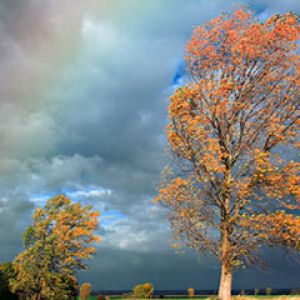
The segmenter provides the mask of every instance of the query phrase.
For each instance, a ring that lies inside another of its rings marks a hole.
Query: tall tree
[[[274,15],[265,22],[258,21],[250,10],[244,7],[230,14],[224,14],[203,25],[196,28],[186,48],[187,80],[185,85],[177,89],[170,98],[169,109],[169,123],[167,127],[167,135],[171,150],[176,162],[162,181],[157,199],[171,208],[170,218],[178,244],[183,243],[198,250],[209,250],[221,261],[219,299],[230,300],[233,268],[246,264],[259,263],[258,250],[262,244],[286,246],[291,249],[300,250],[300,218],[295,211],[300,209],[299,164],[291,159],[299,146],[299,111],[300,103],[299,94],[300,76],[298,47],[300,30],[298,17],[292,13],[281,15]]]
[[[14,259],[13,265],[17,275],[15,279],[11,281],[11,287],[13,291],[21,295],[27,299],[44,299],[63,300],[72,299],[73,294],[77,284],[74,274],[74,270],[85,269],[84,260],[91,257],[95,252],[95,248],[89,244],[99,241],[99,237],[94,234],[94,230],[98,228],[98,212],[92,211],[92,207],[88,205],[84,206],[79,203],[75,203],[63,195],[60,195],[48,200],[44,208],[37,208],[34,213],[33,218],[33,225],[26,230],[23,237],[26,249]]]

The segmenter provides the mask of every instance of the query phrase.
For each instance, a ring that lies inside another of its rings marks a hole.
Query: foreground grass
[[[232,296],[232,299],[237,300],[253,300],[257,299],[262,300],[300,300],[300,295],[273,295],[269,296],[263,295],[259,295],[261,296]],[[208,299],[206,300],[212,299],[216,299],[216,296],[196,296],[195,299]],[[163,300],[188,300],[191,298],[175,298],[177,299],[171,298],[163,298]],[[110,299],[115,300],[132,300],[135,298],[124,299],[126,298],[118,297],[113,297]],[[96,296],[91,296],[87,299],[90,300],[96,300]],[[78,296],[76,300],[80,300]],[[159,300],[159,297],[155,299]]]
[[[278,295],[268,296],[262,295],[264,296],[233,296],[232,298],[235,300],[256,300],[254,299],[270,300],[268,299],[272,300],[276,299],[277,300],[300,300],[300,295],[284,295],[286,296]]]

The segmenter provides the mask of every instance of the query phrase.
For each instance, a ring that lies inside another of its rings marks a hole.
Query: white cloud
[[[67,192],[66,194],[72,198],[90,198],[105,196],[105,195],[110,196],[112,192],[113,191],[109,189],[99,188],[98,189],[76,190],[78,191]]]

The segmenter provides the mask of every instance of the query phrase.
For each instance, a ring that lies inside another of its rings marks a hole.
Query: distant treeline
[[[173,298],[175,299],[179,297],[183,298],[185,295],[188,299],[187,290],[154,290],[153,298]],[[118,296],[128,294],[132,292],[132,290],[100,290],[91,292],[93,295],[100,294],[114,296]],[[271,295],[283,295],[300,294],[300,288],[296,288],[288,289],[284,288],[276,289],[272,289]],[[240,295],[242,291],[246,295],[255,295],[255,289],[235,289],[231,291],[233,295]],[[218,291],[213,289],[199,290],[195,289],[195,295],[217,295]],[[266,295],[266,288],[262,289],[259,289],[259,295]]]

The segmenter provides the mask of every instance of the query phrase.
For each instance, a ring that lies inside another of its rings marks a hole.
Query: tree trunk
[[[221,270],[220,282],[219,286],[218,299],[221,300],[230,300],[231,298],[232,279],[232,269],[225,265],[227,264],[222,263]]]
[[[230,224],[230,205],[231,179],[231,157],[229,154],[226,161],[226,169],[224,187],[223,203],[224,205],[221,209],[221,220],[220,229],[221,237],[220,241],[221,251],[221,271],[219,288],[218,297],[219,300],[231,300],[232,276],[232,261],[231,244],[230,237],[232,230]]]
[[[231,299],[232,277],[232,257],[230,247],[230,240],[228,230],[226,227],[226,221],[222,223],[223,230],[221,231],[223,231],[221,243],[221,271],[219,288],[218,297],[219,300],[229,300]]]

